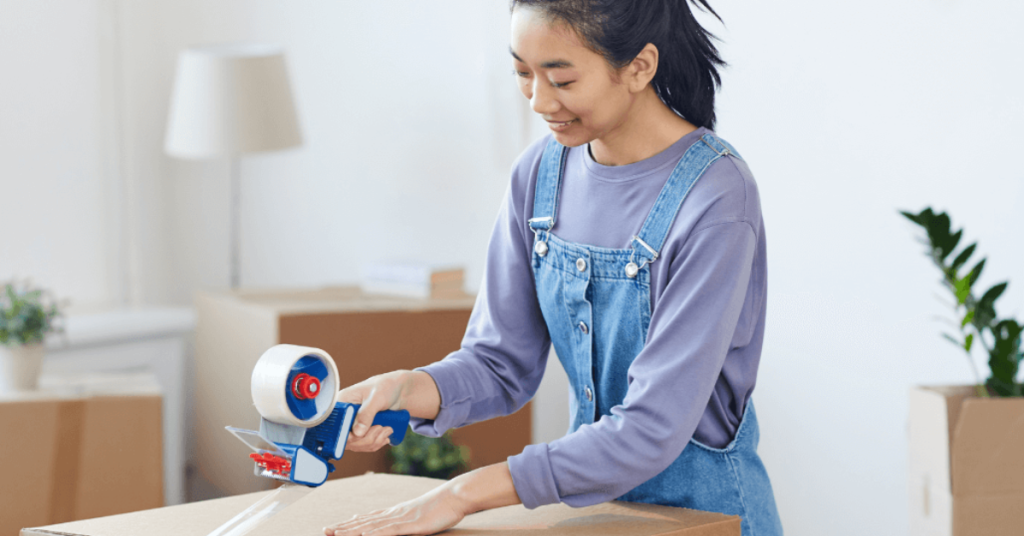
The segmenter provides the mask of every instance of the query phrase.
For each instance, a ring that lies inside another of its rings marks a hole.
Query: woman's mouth
[[[574,119],[573,120],[560,122],[552,121],[548,121],[550,128],[554,130],[559,131],[563,130],[578,120]]]

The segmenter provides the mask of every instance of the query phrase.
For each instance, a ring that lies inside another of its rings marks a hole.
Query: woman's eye
[[[528,72],[520,71],[516,69],[513,69],[512,72],[515,75],[521,78],[526,78],[530,75],[529,74]]]
[[[555,82],[551,82],[552,87],[557,88],[562,88],[567,86],[572,83],[574,82],[570,81],[569,82],[559,83]]]

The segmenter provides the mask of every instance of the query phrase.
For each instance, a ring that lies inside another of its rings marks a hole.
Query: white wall
[[[357,283],[362,262],[408,259],[467,265],[473,288],[480,277],[487,239],[505,188],[510,164],[526,140],[520,132],[521,104],[506,61],[507,10],[499,5],[465,0],[441,3],[405,2],[398,9],[370,3],[131,2],[121,4],[125,50],[142,51],[126,57],[125,68],[127,136],[139,145],[128,152],[137,171],[153,170],[152,188],[161,192],[166,252],[152,257],[151,273],[168,272],[143,282],[144,294],[151,299],[187,302],[196,288],[223,286],[227,280],[228,228],[228,162],[179,161],[165,157],[160,148],[175,57],[180,48],[197,43],[250,40],[284,44],[306,144],[297,150],[246,156],[242,161],[242,280],[245,287],[308,286]]]
[[[1010,278],[1011,284],[998,309],[1021,320],[1024,300],[1024,257],[1017,223],[1024,206],[1024,173],[1017,158],[1024,143],[1024,96],[1021,92],[1024,6],[1008,1],[913,0],[826,3],[809,1],[715,3],[728,28],[719,30],[724,56],[733,64],[723,77],[719,132],[734,143],[750,164],[760,185],[769,245],[769,303],[767,333],[755,398],[762,425],[761,451],[771,475],[788,535],[907,534],[907,505],[906,478],[907,390],[911,384],[970,382],[970,368],[957,349],[938,336],[945,326],[932,316],[951,317],[937,271],[923,255],[914,226],[895,213],[899,209],[919,210],[927,205],[950,211],[956,226],[966,226],[965,240],[980,240],[979,251],[991,257],[980,283],[986,286]]]
[[[234,40],[276,41],[285,45],[307,144],[293,151],[247,157],[243,163],[243,283],[256,286],[307,286],[355,282],[363,260],[406,257],[466,264],[472,289],[481,275],[485,244],[513,159],[539,125],[527,121],[508,70],[505,2],[364,3],[97,0],[92,3],[53,0],[45,3],[0,3],[0,60],[6,80],[0,87],[0,173],[4,213],[19,232],[0,242],[0,275],[28,274],[82,303],[188,303],[194,289],[227,286],[227,163],[175,161],[162,155],[161,144],[176,52],[187,44]],[[906,534],[906,391],[913,384],[969,381],[969,368],[955,348],[941,340],[936,315],[946,315],[937,276],[896,209],[945,208],[991,258],[981,284],[1012,280],[998,310],[1022,318],[1024,258],[1015,230],[1024,202],[1024,173],[1014,163],[1024,143],[1024,76],[1020,68],[1024,6],[1008,0],[907,0],[834,3],[715,2],[728,27],[713,24],[731,67],[723,73],[718,130],[746,156],[760,184],[770,250],[769,323],[755,399],[762,425],[761,451],[771,475],[788,535]],[[36,227],[22,224],[42,210],[52,218]]]
[[[4,235],[0,242],[0,280],[31,277],[33,282],[58,290],[61,296],[72,296],[83,305],[97,304],[117,298],[121,291],[117,282],[118,244],[114,236],[119,210],[113,202],[112,182],[107,180],[103,151],[100,80],[102,63],[97,32],[99,11],[93,2],[0,2],[0,207]]]

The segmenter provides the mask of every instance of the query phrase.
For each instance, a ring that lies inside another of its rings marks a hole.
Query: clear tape
[[[273,422],[306,428],[316,426],[328,418],[334,407],[336,393],[339,388],[339,379],[337,367],[332,358],[324,351],[316,348],[284,344],[279,344],[270,348],[263,353],[254,367],[251,378],[251,393],[254,405],[262,417]],[[317,413],[314,417],[303,421],[293,414],[287,403],[288,378],[295,363],[305,356],[317,358],[328,368],[328,375],[321,383],[320,393],[315,397]]]
[[[261,499],[207,535],[210,536],[241,536],[249,533],[266,520],[309,494],[314,489],[306,486],[285,484]]]

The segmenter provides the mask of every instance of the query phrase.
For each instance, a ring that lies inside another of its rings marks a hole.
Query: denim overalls
[[[704,172],[718,157],[740,157],[726,142],[708,134],[692,145],[672,172],[641,229],[627,249],[612,249],[567,242],[550,233],[554,226],[562,172],[568,150],[554,139],[546,146],[538,173],[533,215],[528,224],[535,234],[532,264],[540,306],[556,352],[571,384],[569,433],[610,413],[611,407],[622,404],[628,388],[626,372],[645,344],[651,314],[650,269],[688,192]],[[756,451],[759,438],[758,424],[752,403],[749,399],[733,442],[720,450],[691,439],[682,453],[666,470],[618,498],[624,501],[661,504],[742,516],[743,536],[775,536],[783,533],[768,475]]]

